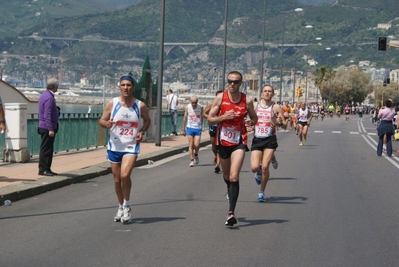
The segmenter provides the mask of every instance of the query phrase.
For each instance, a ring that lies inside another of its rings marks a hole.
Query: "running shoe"
[[[255,181],[258,186],[259,184],[260,186],[261,182],[262,173],[256,172],[254,178]],[[260,163],[259,167],[261,171],[262,168],[262,165]]]
[[[232,213],[228,215],[227,218],[226,222],[225,223],[226,226],[232,226],[237,223],[237,220],[235,216],[234,217],[234,213],[233,215]]]
[[[278,162],[276,158],[276,157],[273,158],[275,159],[271,161],[273,168],[276,169],[278,168]]]
[[[131,215],[131,207],[129,206],[125,206],[123,209],[123,216],[121,218],[121,222],[125,224],[129,222],[130,222],[132,216]]]
[[[195,155],[195,164],[199,164],[199,159],[198,155]]]
[[[303,146],[302,141],[299,145],[299,146]]]
[[[118,210],[114,218],[115,223],[116,222],[120,222],[123,215],[123,210],[122,208],[118,208]]]
[[[214,170],[215,173],[219,173],[220,171],[220,167],[217,163]]]
[[[260,185],[261,183],[261,178],[262,174],[257,172],[256,171],[254,178],[255,181],[257,185]]]
[[[266,202],[266,198],[263,192],[259,192],[258,194],[257,201],[260,202]]]
[[[189,167],[193,167],[194,165],[194,160],[191,160],[189,166]]]

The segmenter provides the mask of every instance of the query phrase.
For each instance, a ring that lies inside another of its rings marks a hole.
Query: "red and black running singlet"
[[[217,145],[228,146],[236,146],[241,143],[247,146],[247,131],[244,122],[244,118],[247,114],[246,99],[246,95],[243,93],[241,93],[241,97],[239,103],[234,103],[230,101],[228,94],[228,90],[223,92],[222,102],[220,106],[220,116],[224,114],[228,111],[233,110],[238,116],[233,119],[223,121],[218,124],[217,131]]]

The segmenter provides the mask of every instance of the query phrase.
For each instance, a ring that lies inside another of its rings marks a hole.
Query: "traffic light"
[[[301,87],[297,87],[295,91],[296,98],[297,96],[298,98],[303,96],[303,89]]]
[[[299,88],[299,97],[302,97],[303,95],[303,90],[300,86]]]
[[[387,47],[387,37],[379,37],[378,40],[378,50],[381,51],[386,51]]]

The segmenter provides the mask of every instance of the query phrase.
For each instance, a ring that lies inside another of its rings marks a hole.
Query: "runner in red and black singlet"
[[[234,214],[239,192],[239,176],[247,148],[247,131],[246,126],[253,126],[257,121],[257,116],[254,110],[253,101],[244,94],[239,91],[242,81],[242,73],[235,71],[228,73],[228,89],[216,97],[208,116],[208,124],[218,124],[217,129],[217,149],[221,159],[221,165],[223,172],[223,177],[228,187],[229,207],[229,211],[225,225],[232,226],[238,222]],[[244,118],[248,115],[248,118]]]

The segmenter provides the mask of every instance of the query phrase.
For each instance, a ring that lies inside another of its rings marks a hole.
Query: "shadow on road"
[[[149,217],[147,218],[134,218],[128,223],[131,224],[135,223],[140,224],[146,224],[160,222],[169,222],[177,220],[182,220],[187,218],[183,217]]]
[[[308,198],[304,197],[296,196],[292,196],[294,197],[271,197],[267,198],[267,199],[266,203],[281,204],[304,204],[303,200],[304,201],[308,200]],[[295,200],[302,200],[300,201],[293,201]]]
[[[245,227],[260,225],[262,225],[274,223],[279,224],[289,222],[289,220],[279,220],[281,219],[267,220],[263,219],[247,220],[245,217],[241,218],[242,217],[238,218],[239,225],[237,226],[238,228]],[[243,224],[245,225],[242,225]]]

